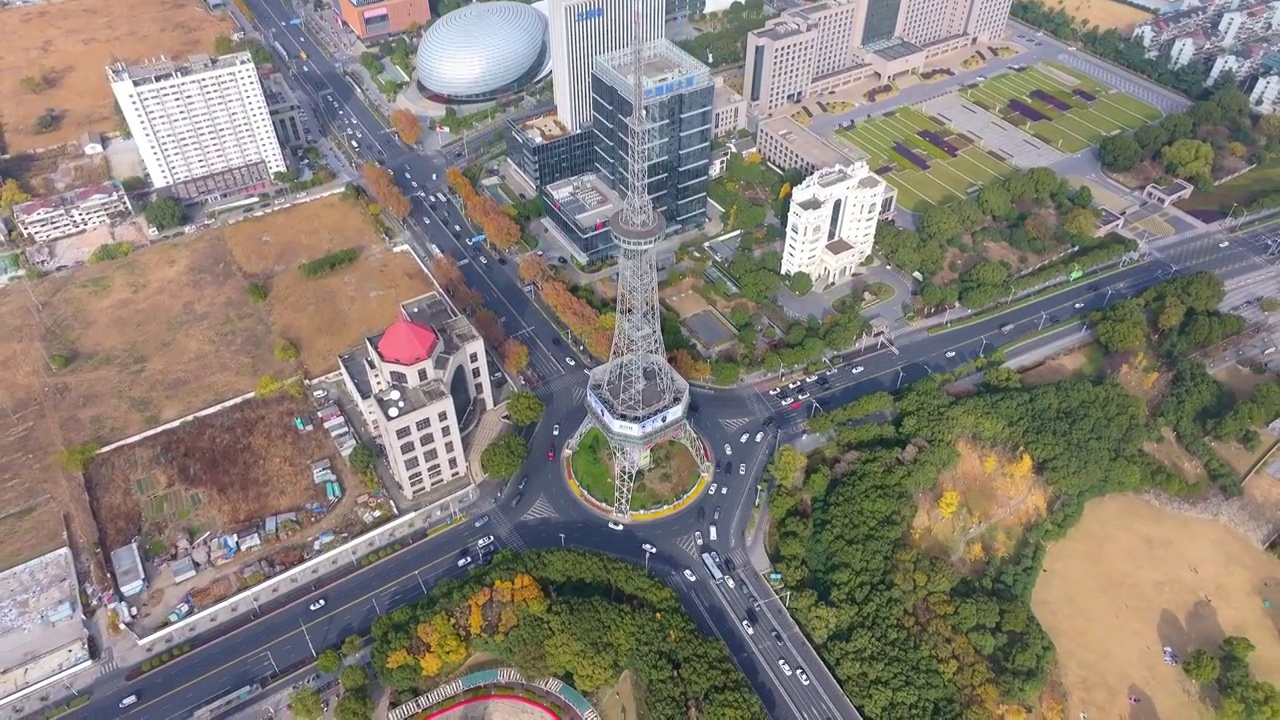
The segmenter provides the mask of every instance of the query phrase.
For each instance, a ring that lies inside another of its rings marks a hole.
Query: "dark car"
[[[523,493],[517,493],[513,498],[511,502],[511,506],[518,506],[523,498]]]
[[[783,639],[780,633],[775,629],[770,631],[770,633],[773,638],[778,645],[783,645]]]
[[[507,264],[507,259],[503,256],[498,256],[497,260],[499,264],[503,265]]]
[[[721,514],[721,508],[718,506],[714,508],[713,515],[713,521],[719,521]]]
[[[552,339],[552,344],[555,346],[561,346],[562,342],[560,338],[558,337]]]
[[[772,426],[776,424],[776,419],[774,416],[770,415],[763,420],[762,424],[762,428],[767,428]]]
[[[699,522],[704,522],[706,515],[706,507],[699,507],[697,516]]]
[[[522,477],[518,484],[517,488],[520,492],[524,490],[530,478],[526,475],[526,476]]]
[[[568,265],[568,261],[566,257],[561,256],[557,258],[558,262],[563,265]]]

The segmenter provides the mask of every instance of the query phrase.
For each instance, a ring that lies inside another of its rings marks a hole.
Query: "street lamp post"
[[[1109,299],[1114,292],[1113,288],[1109,287],[1108,286],[1106,295],[1104,299],[1104,307],[1106,307],[1109,302]]]
[[[415,569],[414,572],[415,576],[417,579],[424,594],[426,594],[427,590],[418,570]]]
[[[895,389],[900,389],[901,385],[904,380],[905,376],[905,370],[901,367],[899,367],[899,377],[896,384]]]
[[[1043,330],[1043,328],[1047,319],[1047,313],[1042,310],[1041,317],[1039,325],[1038,330]]]
[[[647,574],[649,570],[649,563],[650,553],[647,549],[645,552],[645,570]]]
[[[565,547],[565,534],[563,533],[559,533],[560,541],[561,539],[562,548]]]
[[[305,638],[309,648],[313,655],[313,659],[317,657],[316,651],[309,637],[309,634],[307,630],[304,622],[300,619],[300,625],[304,633],[304,638]]]
[[[979,356],[984,358],[985,346],[988,342],[984,336],[981,337],[982,343],[980,349]]]

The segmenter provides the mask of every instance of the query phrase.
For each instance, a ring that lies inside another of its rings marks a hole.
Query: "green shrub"
[[[298,349],[293,343],[288,340],[281,340],[277,346],[275,352],[275,357],[284,362],[292,362],[298,359],[299,355]]]
[[[252,282],[248,287],[248,294],[252,303],[256,304],[260,304],[266,301],[269,295],[269,290],[265,284],[258,282]]]
[[[101,447],[96,443],[90,441],[73,446],[62,451],[59,455],[59,462],[70,472],[82,473]]]
[[[68,356],[61,354],[54,354],[48,357],[49,366],[55,371],[60,371],[66,369],[70,363],[70,359]]]
[[[316,259],[300,264],[299,269],[306,279],[314,279],[326,275],[338,269],[354,263],[359,258],[359,250],[354,247],[333,252]]]
[[[105,243],[94,250],[88,258],[88,263],[91,264],[120,259],[127,257],[132,253],[133,245],[127,242],[116,242],[114,243]]]

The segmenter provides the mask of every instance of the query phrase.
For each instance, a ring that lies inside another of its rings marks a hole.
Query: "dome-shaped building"
[[[448,103],[473,103],[491,100],[523,89],[545,74],[549,67],[548,23],[545,15],[532,6],[507,0],[469,4],[445,15],[427,29],[421,40],[416,57],[416,80],[425,97]]]

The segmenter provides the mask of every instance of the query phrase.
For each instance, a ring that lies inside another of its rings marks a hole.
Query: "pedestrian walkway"
[[[545,379],[536,388],[536,393],[545,400],[563,395],[571,395],[575,404],[585,400],[587,379],[586,373],[570,371]]]
[[[497,438],[507,427],[508,423],[502,419],[502,413],[496,409],[492,409],[485,412],[480,419],[476,427],[466,438],[467,446],[466,451],[468,468],[473,484],[478,486],[484,479],[484,474],[481,468],[480,458],[485,448]]]
[[[682,549],[694,558],[700,557],[702,550],[697,544],[695,536],[691,533],[678,539],[677,544]]]
[[[503,547],[519,551],[523,551],[528,549],[527,545],[503,510],[498,509],[490,513],[494,523],[495,534],[501,541]]]
[[[522,515],[522,519],[529,520],[557,517],[557,513],[545,497],[540,496],[533,505]]]

